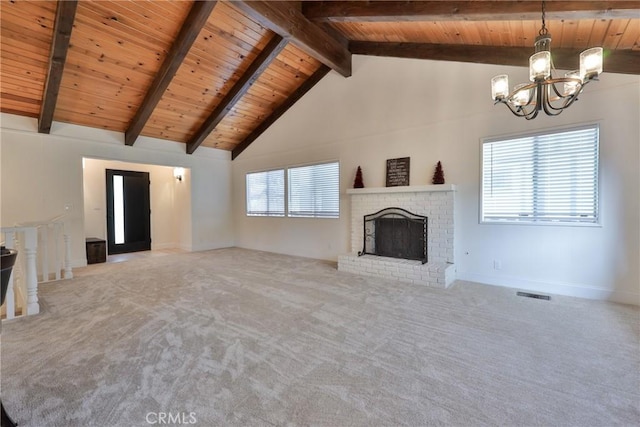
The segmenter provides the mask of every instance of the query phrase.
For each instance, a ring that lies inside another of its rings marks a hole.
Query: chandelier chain
[[[546,27],[546,19],[545,21],[546,13],[546,2],[542,0],[542,26],[540,30],[539,31],[539,35],[547,35],[548,31]]]

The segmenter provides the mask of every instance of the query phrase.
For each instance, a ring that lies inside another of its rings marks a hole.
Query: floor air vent
[[[538,294],[529,293],[525,292],[517,292],[517,295],[520,296],[537,299],[548,300],[550,300],[550,296]]]

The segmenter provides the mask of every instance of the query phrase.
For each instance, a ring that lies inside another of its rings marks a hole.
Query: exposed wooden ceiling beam
[[[325,65],[321,65],[319,69],[312,74],[308,79],[277,108],[255,129],[241,142],[232,150],[232,161],[236,158],[251,144],[301,98],[325,76],[331,69]]]
[[[371,1],[324,1],[322,2],[304,2],[302,8],[304,15],[310,20],[316,22],[366,22],[431,21],[458,21],[541,20],[541,3],[536,1]],[[640,7],[640,1],[548,1],[546,5],[546,19],[551,20],[602,19],[629,19],[638,18]]]
[[[282,1],[232,1],[231,4],[261,25],[281,35],[324,64],[346,77],[351,76],[351,55],[346,46],[346,41],[337,39],[334,35],[329,34],[317,25],[311,22],[303,15],[298,2]]]
[[[251,64],[247,70],[225,96],[206,120],[201,127],[188,142],[186,152],[191,155],[201,144],[241,98],[245,95],[252,85],[285,47],[288,41],[276,33],[267,45]]]
[[[206,23],[217,2],[213,1],[195,1],[164,61],[154,79],[141,104],[125,132],[125,144],[130,146],[134,144],[164,93],[203,27]]]
[[[63,1],[58,1],[49,62],[49,68],[44,88],[38,123],[38,132],[49,134],[56,105],[61,82],[74,20],[77,7],[77,1]]]
[[[528,61],[533,52],[533,48],[468,45],[449,45],[416,43],[370,42],[352,41],[349,47],[353,54],[448,61],[465,62],[528,67]],[[640,52],[629,50],[605,50],[604,57],[604,72],[628,74],[640,74]],[[570,70],[579,68],[579,56],[582,50],[565,48],[552,48],[551,52],[555,67],[559,69]]]

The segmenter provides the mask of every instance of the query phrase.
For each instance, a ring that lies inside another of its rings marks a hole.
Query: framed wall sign
[[[388,159],[387,162],[386,187],[402,186],[406,186],[410,185],[409,183],[410,165],[410,157],[403,157],[405,158]]]

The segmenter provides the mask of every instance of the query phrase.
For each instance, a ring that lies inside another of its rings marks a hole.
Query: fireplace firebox
[[[418,215],[401,208],[393,207],[381,210],[375,213],[364,216],[364,235],[363,250],[357,253],[360,257],[365,254],[413,260],[420,260],[424,265],[427,261],[427,249],[428,217]]]

